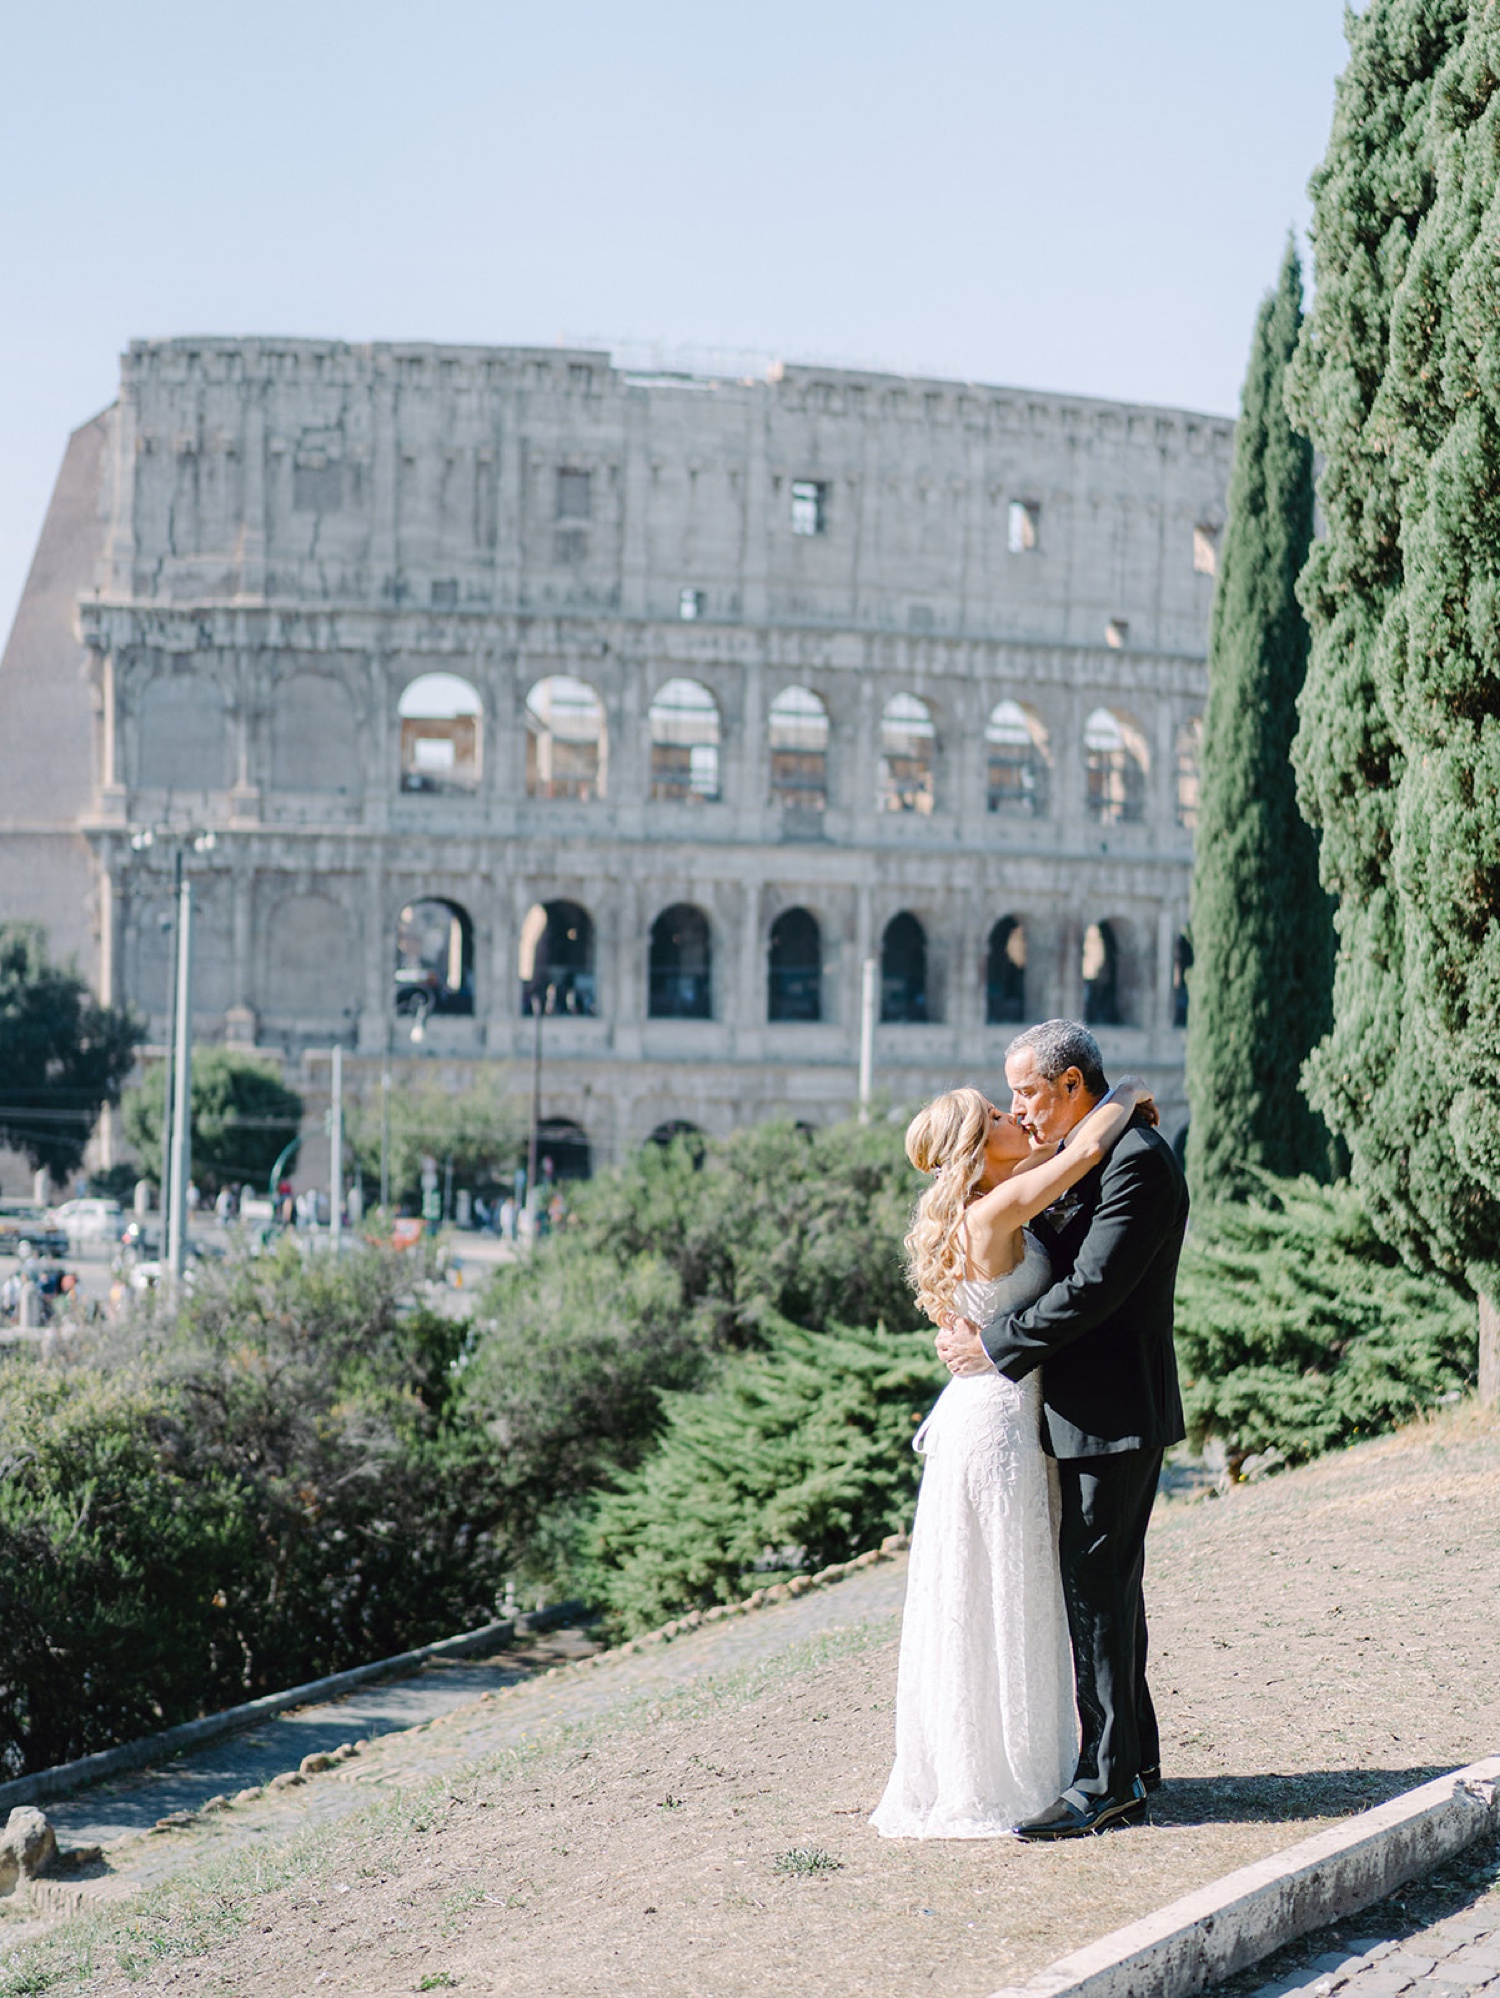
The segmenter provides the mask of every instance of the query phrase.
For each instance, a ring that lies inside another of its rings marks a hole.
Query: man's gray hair
[[[1100,1048],[1094,1036],[1081,1023],[1059,1017],[1027,1028],[1012,1040],[1005,1051],[1005,1059],[1024,1048],[1032,1051],[1038,1071],[1045,1080],[1054,1081],[1071,1067],[1078,1067],[1089,1095],[1102,1096],[1108,1088]]]

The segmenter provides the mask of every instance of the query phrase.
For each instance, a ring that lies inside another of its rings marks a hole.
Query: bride
[[[1040,1374],[1034,1370],[1017,1386],[997,1373],[952,1379],[914,1440],[925,1461],[912,1541],[898,1671],[895,1766],[871,1823],[885,1837],[976,1838],[1003,1835],[1050,1803],[1072,1779],[1078,1742],[1070,1647],[1057,1559],[1055,1474],[1040,1442]],[[1099,1164],[1141,1105],[1153,1110],[1144,1084],[1127,1076],[1071,1132],[1065,1147],[1034,1151],[1016,1118],[1003,1114],[976,1089],[962,1087],[937,1098],[914,1118],[906,1134],[906,1153],[916,1168],[933,1174],[906,1239],[909,1279],[930,1319],[957,1313],[979,1325],[1034,1304],[1053,1282],[1047,1249],[1026,1225]]]

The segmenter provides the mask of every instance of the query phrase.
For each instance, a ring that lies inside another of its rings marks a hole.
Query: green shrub
[[[756,1586],[847,1559],[910,1523],[920,1465],[910,1446],[915,1428],[943,1383],[928,1334],[831,1328],[815,1335],[784,1321],[762,1320],[766,1349],[732,1357],[717,1384],[704,1393],[665,1395],[666,1425],[657,1448],[598,1505],[588,1540],[593,1595],[625,1630],[645,1629],[682,1610],[735,1600]]]
[[[1292,1462],[1407,1420],[1473,1380],[1478,1330],[1472,1298],[1443,1277],[1412,1274],[1375,1235],[1357,1194],[1345,1183],[1325,1188],[1306,1178],[1285,1181],[1258,1174],[1261,1190],[1255,1199],[1196,1210],[1182,1262],[1177,1297],[1177,1344],[1190,1437],[1199,1443],[1211,1436],[1224,1440],[1232,1460],[1274,1447]]]
[[[162,1305],[85,1363],[0,1367],[0,1528],[8,1553],[0,1569],[0,1758],[10,1770],[46,1766],[135,1734],[486,1621],[514,1556],[492,1444],[466,1411],[454,1368],[468,1328],[416,1307],[411,1283],[419,1267],[378,1251],[307,1263],[293,1246],[207,1274],[177,1312]]]
[[[818,1134],[775,1123],[745,1129],[725,1139],[645,1147],[625,1164],[574,1190],[569,1224],[491,1281],[464,1375],[466,1404],[496,1444],[523,1578],[573,1590],[589,1586],[582,1547],[597,1490],[637,1467],[663,1427],[663,1399],[716,1381],[723,1356],[762,1344],[768,1326],[790,1323],[818,1332],[836,1321],[915,1325],[917,1314],[901,1268],[901,1241],[918,1186],[894,1126],[846,1124]]]

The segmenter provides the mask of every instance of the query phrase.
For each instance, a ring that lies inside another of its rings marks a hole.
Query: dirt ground
[[[884,1783],[891,1751],[896,1638],[890,1619],[817,1638],[776,1660],[571,1729],[552,1726],[520,1751],[314,1832],[297,1849],[240,1854],[160,1891],[118,1927],[64,1928],[0,1973],[0,1995],[52,1990],[195,1992],[294,1998],[316,1990],[375,1998],[421,1990],[652,1998],[943,1994],[976,1998],[1215,1877],[1444,1770],[1500,1750],[1500,1676],[1494,1669],[1500,1593],[1500,1420],[1468,1409],[1219,1498],[1163,1504],[1152,1529],[1147,1586],[1167,1778],[1149,1826],[1067,1845],[880,1841],[864,1822]]]

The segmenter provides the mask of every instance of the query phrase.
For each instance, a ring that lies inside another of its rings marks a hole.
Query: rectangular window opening
[[[1040,504],[1033,501],[1013,499],[1008,504],[1008,548],[1012,554],[1023,554],[1036,551],[1039,543]]]
[[[791,524],[793,533],[802,536],[818,536],[827,532],[827,499],[829,488],[825,482],[805,481],[793,481],[791,488]]]
[[[681,621],[697,621],[704,616],[706,609],[706,595],[704,591],[688,588],[680,590],[678,615]]]
[[[1193,529],[1193,568],[1196,573],[1212,576],[1217,574],[1219,530],[1211,526],[1200,524]]]
[[[1105,643],[1111,649],[1122,649],[1128,644],[1129,626],[1127,619],[1116,617],[1108,620],[1105,629]]]

